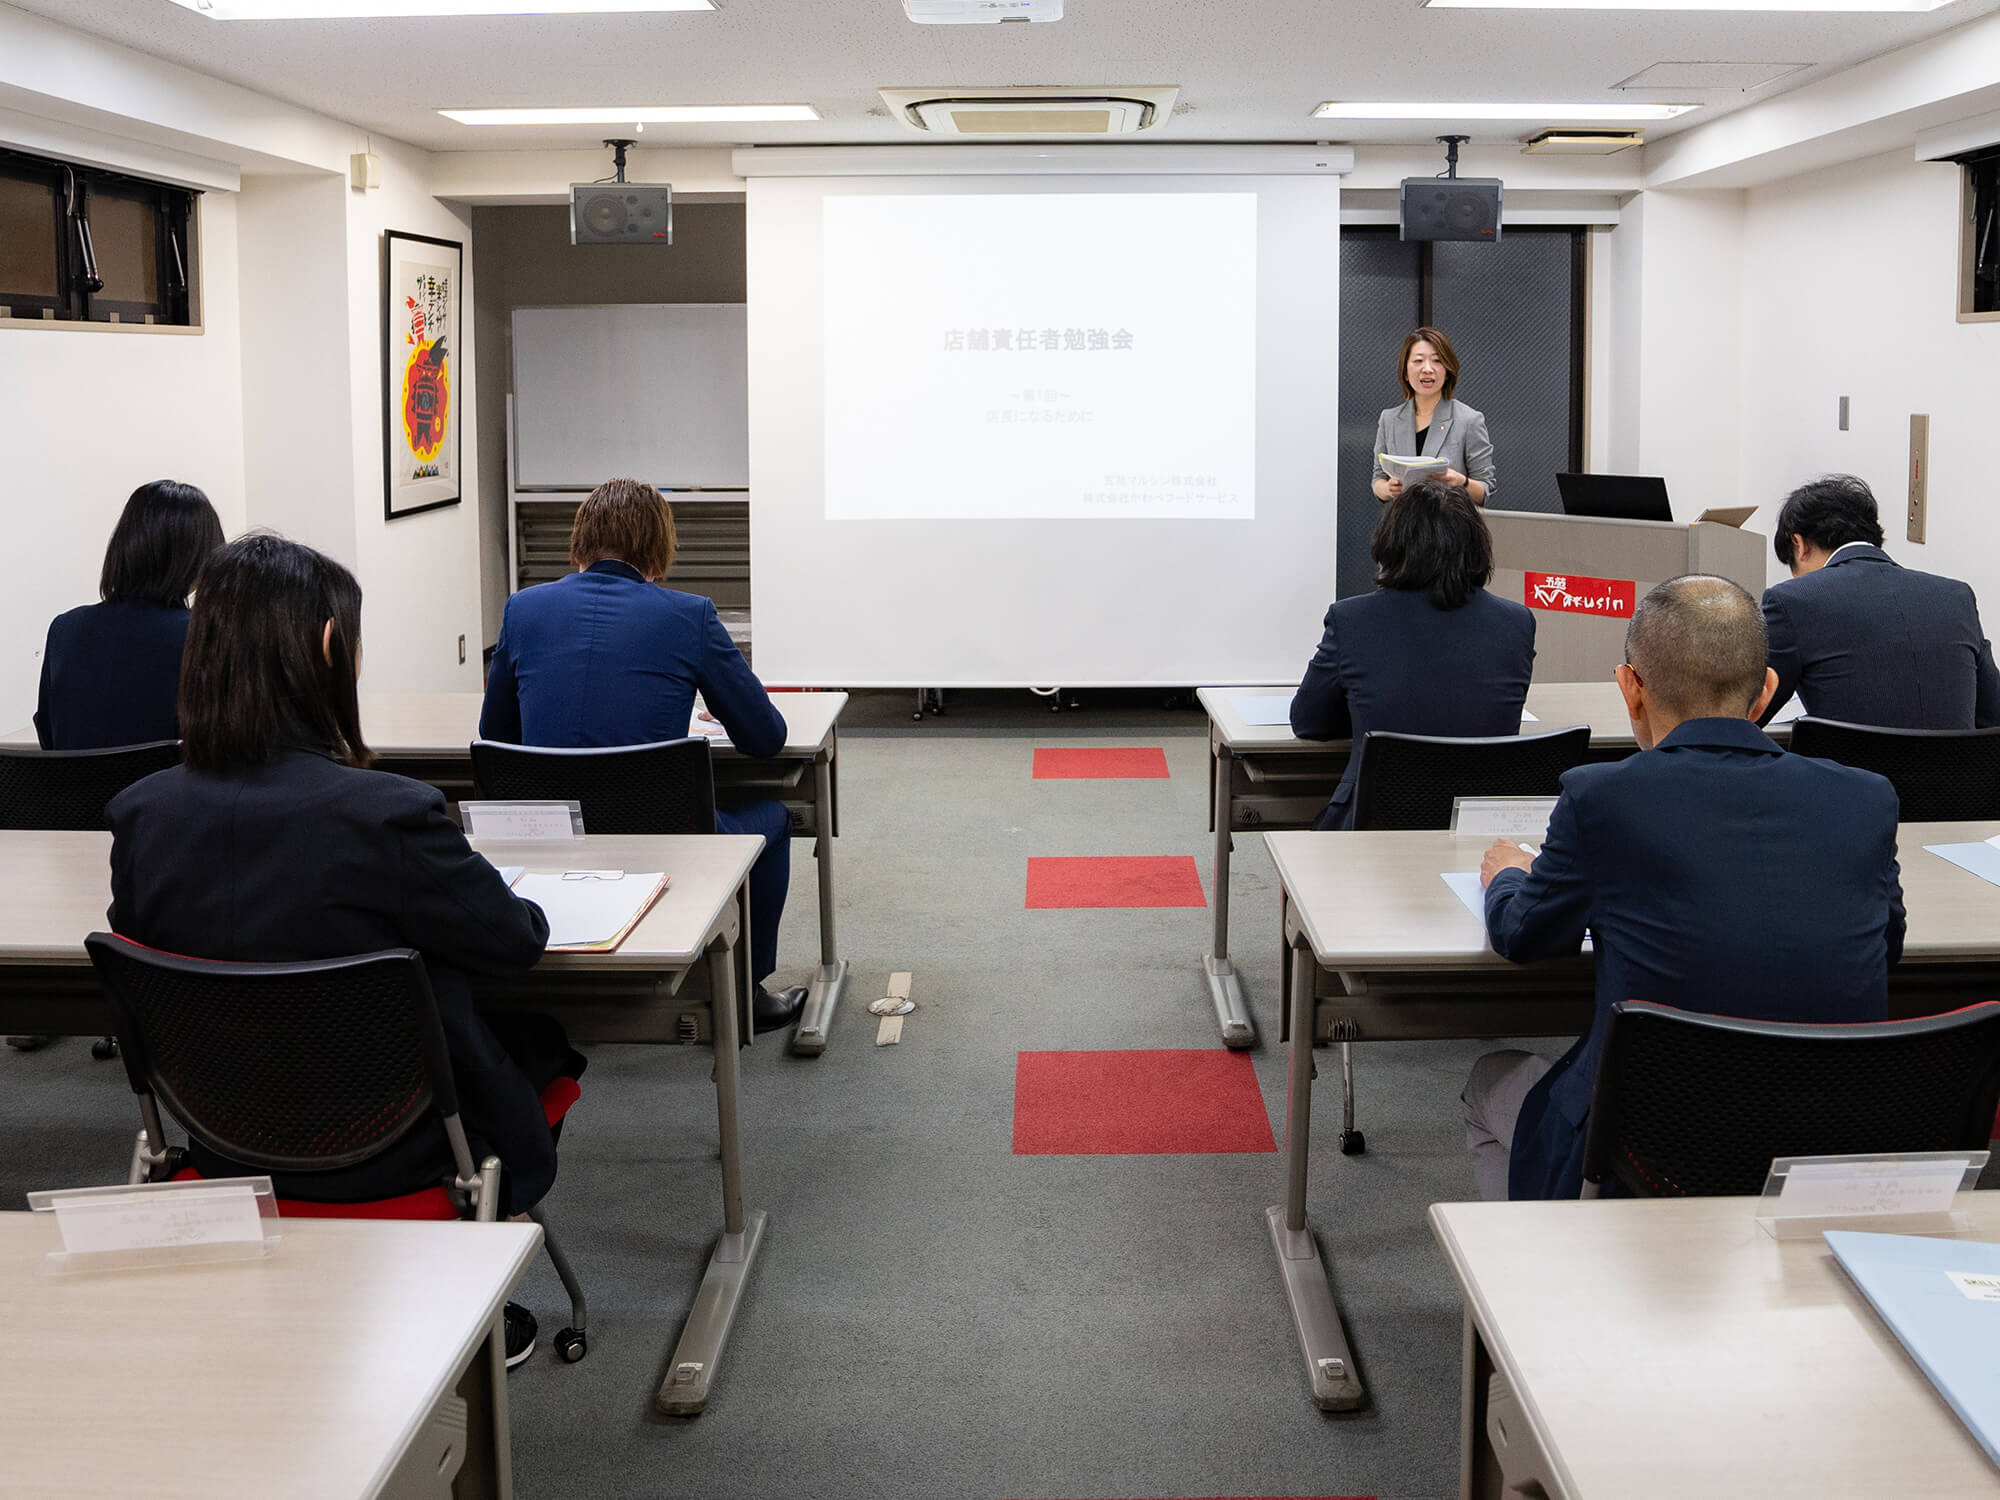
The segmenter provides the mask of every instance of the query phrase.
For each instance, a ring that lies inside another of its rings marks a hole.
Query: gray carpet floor
[[[592,1297],[590,1356],[562,1367],[548,1346],[566,1311],[554,1273],[538,1262],[519,1294],[542,1318],[543,1349],[510,1380],[518,1493],[538,1497],[1003,1497],[1447,1496],[1456,1486],[1460,1301],[1424,1221],[1427,1203],[1472,1195],[1456,1095],[1482,1044],[1376,1044],[1356,1051],[1365,1157],[1336,1153],[1337,1075],[1322,1080],[1310,1202],[1372,1403],[1360,1413],[1326,1416],[1312,1407],[1261,1216],[1282,1194],[1280,1155],[1016,1156],[1011,1152],[1015,1059],[1020,1050],[1220,1047],[1197,956],[1208,946],[1209,909],[1025,911],[1025,864],[1030,855],[1193,854],[1209,895],[1205,719],[1156,695],[1101,694],[1060,715],[1025,695],[949,695],[945,716],[910,723],[915,694],[859,694],[841,736],[837,922],[853,977],[826,1054],[802,1060],[764,1037],[743,1058],[746,1199],[773,1223],[704,1416],[658,1418],[651,1403],[720,1219],[714,1110],[706,1050],[598,1047],[563,1141],[561,1176],[546,1205]],[[29,1188],[118,1180],[135,1115],[121,1072],[72,1039],[33,1055],[0,1054],[0,1201],[16,1206]],[[1284,1129],[1275,881],[1260,838],[1240,836],[1234,863],[1232,945],[1263,1041],[1252,1055],[1275,1136]],[[1162,745],[1169,780],[1033,781],[1032,749],[1047,744]],[[778,978],[803,977],[818,951],[811,846],[797,843]],[[897,969],[912,970],[917,1001],[899,1046],[877,1049],[867,1005]]]

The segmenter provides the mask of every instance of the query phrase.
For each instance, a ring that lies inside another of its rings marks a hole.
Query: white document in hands
[[[1377,454],[1377,463],[1385,472],[1406,486],[1412,486],[1433,478],[1440,478],[1449,471],[1449,466],[1442,459]]]

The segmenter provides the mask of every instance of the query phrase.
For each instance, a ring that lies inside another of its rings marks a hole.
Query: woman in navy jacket
[[[484,1017],[474,1006],[468,975],[516,973],[538,963],[548,925],[539,907],[516,896],[445,815],[442,794],[423,783],[364,769],[372,757],[361,739],[357,698],[360,590],[348,570],[309,548],[271,535],[251,535],[220,549],[200,576],[189,630],[181,709],[184,764],[131,785],[110,803],[113,931],[152,948],[212,959],[282,963],[410,946],[423,954],[453,1062],[463,1119],[477,1157],[490,1151],[502,1158],[502,1212],[519,1214],[546,1194],[556,1174],[555,1140],[538,1100],[541,1087],[584,1066],[553,1023],[542,1018]],[[386,1155],[339,1174],[314,1174],[311,1197],[360,1201],[422,1190],[451,1176],[442,1137],[419,1130]],[[232,1164],[194,1154],[203,1175],[233,1175]]]
[[[786,722],[725,630],[710,599],[657,586],[674,562],[675,534],[671,509],[656,487],[636,480],[614,479],[599,485],[580,506],[573,525],[569,556],[579,572],[515,593],[508,601],[488,677],[479,730],[482,739],[556,748],[610,747],[658,742],[687,736],[696,692],[746,757],[773,757],[786,743]],[[777,934],[788,886],[791,830],[788,811],[774,799],[758,799],[717,808],[718,832],[762,834],[766,843],[749,876],[754,1029],[775,1030],[794,1021],[805,1000],[803,986],[772,994],[763,983],[776,966]]]
[[[1341,830],[1353,827],[1352,798],[1363,736],[1371,730],[1442,736],[1498,736],[1518,733],[1534,656],[1535,621],[1529,609],[1485,590],[1491,571],[1491,541],[1485,523],[1463,489],[1434,480],[1402,491],[1383,508],[1370,549],[1378,572],[1375,592],[1333,603],[1324,618],[1323,637],[1290,707],[1292,731],[1301,739],[1352,739],[1356,745],[1341,782],[1315,828]]]
[[[206,495],[193,485],[162,479],[141,486],[130,495],[109,542],[100,578],[100,603],[70,610],[52,621],[44,650],[35,725],[43,749],[70,750],[122,746],[177,738],[176,699],[183,646],[188,627],[188,598],[201,563],[224,542],[222,526]]]

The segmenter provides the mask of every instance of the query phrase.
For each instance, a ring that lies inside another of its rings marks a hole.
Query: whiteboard
[[[748,481],[748,391],[745,305],[737,304],[636,304],[517,308],[512,315],[516,488],[588,489],[611,477],[634,477],[664,488],[746,488]]]

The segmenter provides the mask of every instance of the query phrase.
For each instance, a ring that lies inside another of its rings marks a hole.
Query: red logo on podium
[[[1524,603],[1530,608],[1559,612],[1576,613],[1629,619],[1634,613],[1636,597],[1635,581],[1527,571],[1524,576]]]

